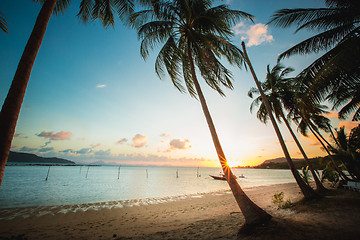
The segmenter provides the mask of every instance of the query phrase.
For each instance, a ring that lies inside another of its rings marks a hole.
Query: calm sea
[[[45,181],[49,170],[49,166],[7,166],[5,172],[3,183],[0,189],[0,208],[26,207],[66,205],[137,199],[152,199],[168,197],[175,197],[213,192],[229,189],[227,182],[212,179],[209,175],[219,175],[221,169],[215,168],[185,168],[163,167],[120,167],[120,172],[118,166],[51,166],[47,181]],[[235,175],[243,174],[246,178],[238,178],[241,187],[249,187],[282,183],[295,182],[290,170],[232,169]]]

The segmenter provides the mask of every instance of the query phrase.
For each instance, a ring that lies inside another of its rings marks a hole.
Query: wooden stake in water
[[[80,166],[80,170],[79,172],[80,174],[82,170],[82,166]]]
[[[49,179],[50,167],[52,166],[49,166],[48,174],[46,176],[45,181],[47,181],[48,177]]]
[[[176,174],[176,178],[179,178],[179,173],[177,168]]]
[[[199,172],[199,166],[197,169],[197,177],[201,177],[201,174]]]
[[[122,166],[119,166],[118,171],[118,178],[119,180],[120,172],[120,167]]]
[[[45,180],[46,182],[48,179],[51,166],[50,165],[47,173],[47,176]]]
[[[148,178],[148,169],[146,169],[146,178]]]
[[[86,174],[86,178],[87,178],[90,166],[88,166],[87,173]]]

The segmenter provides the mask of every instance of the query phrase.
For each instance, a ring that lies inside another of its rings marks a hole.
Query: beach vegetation
[[[336,135],[334,135],[334,146],[329,150],[334,154],[334,158],[342,163],[344,167],[349,173],[353,180],[360,181],[360,125],[350,130],[350,132],[348,136],[345,131],[345,127],[340,127],[340,129],[336,131]]]
[[[272,197],[272,202],[278,206],[278,209],[287,209],[291,207],[292,205],[292,204],[291,200],[287,199],[289,200],[284,201],[284,194],[285,196],[284,192],[279,192],[281,193],[275,193]]]
[[[212,137],[213,141],[224,175],[245,218],[245,226],[254,226],[268,221],[272,217],[251,201],[239,185],[228,164],[219,139],[207,104],[198,79],[198,74],[213,89],[224,97],[223,87],[232,89],[232,73],[219,61],[225,59],[231,64],[241,67],[244,63],[243,54],[240,49],[231,43],[230,39],[233,35],[232,26],[240,20],[253,21],[253,16],[245,12],[229,9],[226,5],[212,6],[213,0],[175,0],[173,1],[154,1],[151,9],[138,12],[131,16],[132,25],[138,30],[138,36],[141,41],[140,53],[145,60],[148,56],[150,51],[160,47],[155,63],[155,70],[160,79],[167,73],[176,88],[183,93],[187,92],[193,97],[199,100]]]
[[[331,187],[334,187],[339,181],[339,174],[329,165],[327,168],[323,169],[321,174],[320,178],[322,182],[329,181],[331,183]]]
[[[310,185],[310,180],[311,178],[309,174],[309,168],[308,165],[305,169],[305,167],[302,167],[302,169],[300,175],[304,182],[308,185]]]
[[[324,187],[318,178],[312,165],[303,148],[291,127],[289,122],[283,110],[288,110],[290,113],[296,106],[296,89],[293,85],[294,78],[287,78],[288,74],[294,71],[291,67],[284,68],[281,64],[277,64],[270,70],[269,64],[267,67],[267,73],[265,82],[261,83],[260,84],[265,96],[269,102],[271,110],[279,123],[284,122],[293,139],[305,160],[316,183],[317,189],[319,191],[325,191]],[[269,115],[265,106],[264,101],[262,96],[258,96],[252,103],[250,107],[250,111],[253,111],[254,107],[258,107],[257,118],[265,124],[269,118]],[[255,88],[251,88],[248,93],[248,96],[252,98],[254,94],[259,94],[259,89]],[[306,182],[307,185],[310,185]]]

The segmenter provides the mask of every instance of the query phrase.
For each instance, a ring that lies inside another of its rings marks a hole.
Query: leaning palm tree
[[[0,12],[0,29],[4,31],[6,33],[8,33],[7,22],[4,15]]]
[[[289,112],[288,116],[298,125],[298,130],[302,135],[307,136],[307,132],[310,131],[315,137],[329,156],[333,164],[335,169],[343,180],[349,180],[347,176],[342,172],[332,155],[330,151],[331,145],[320,132],[320,129],[327,131],[331,131],[330,124],[330,120],[323,115],[328,112],[325,111],[326,106],[315,103],[309,95],[310,90],[303,86],[302,81],[300,85],[298,85],[299,81],[295,79],[293,79],[296,83],[292,85],[298,90],[295,90],[295,101],[293,106],[289,108]],[[301,90],[298,88],[302,88]]]
[[[30,77],[32,68],[43,39],[50,18],[53,13],[56,15],[61,14],[69,5],[71,1],[69,0],[32,0],[35,2],[39,2],[43,4],[37,18],[32,32],[25,47],[16,71],[10,88],[1,110],[0,115],[0,187],[2,182],[3,176],[16,126],[23,100]],[[99,17],[105,26],[114,25],[114,16],[113,11],[117,11],[118,14],[125,15],[132,12],[132,1],[126,0],[82,0],[81,2],[79,16],[83,21],[93,20]]]
[[[328,93],[336,92],[339,86],[345,86],[349,91],[343,91],[338,99],[337,94],[333,94],[330,100],[342,104],[349,103],[340,112],[340,117],[344,117],[355,111],[354,120],[360,119],[360,112],[358,94],[360,75],[360,62],[359,58],[360,50],[360,2],[357,0],[325,0],[325,8],[309,9],[283,9],[276,12],[272,17],[269,23],[285,28],[296,25],[296,32],[304,29],[321,31],[320,33],[301,42],[283,53],[279,56],[279,60],[294,54],[305,54],[322,51],[328,51],[308,67],[300,74],[303,78],[315,84],[317,88],[314,88],[314,94],[313,98],[318,100],[324,99]]]
[[[154,50],[158,45],[162,45],[155,63],[155,69],[160,79],[167,72],[176,88],[182,92],[187,90],[191,96],[199,99],[206,119],[221,166],[228,183],[239,206],[245,218],[245,227],[253,226],[267,221],[272,217],[250,200],[239,185],[228,164],[217,135],[216,130],[196,74],[196,67],[207,84],[223,96],[222,86],[232,89],[231,72],[219,61],[219,57],[224,57],[232,64],[241,66],[243,62],[242,53],[237,47],[230,43],[230,38],[233,34],[230,27],[242,18],[252,20],[253,16],[244,12],[231,10],[225,5],[213,7],[213,0],[173,0],[175,1],[158,2],[153,5],[153,10],[142,11],[133,15],[133,24],[138,28],[138,35],[141,40],[141,55],[145,60],[150,50]]]
[[[296,144],[303,156],[309,168],[315,182],[318,191],[322,191],[326,190],[320,181],[312,166],[312,165],[299,141],[293,131],[284,113],[284,108],[288,109],[293,107],[294,101],[293,99],[294,97],[293,89],[291,89],[291,78],[285,78],[287,74],[288,74],[294,70],[290,68],[285,68],[279,64],[276,64],[271,70],[268,64],[267,69],[266,81],[261,84],[264,94],[268,100],[270,104],[272,111],[279,122],[283,121],[285,124]],[[266,123],[269,117],[269,115],[265,108],[263,99],[260,96],[251,103],[250,111],[252,111],[255,106],[259,106],[258,110],[257,115],[260,121]],[[248,92],[248,96],[252,98],[254,93],[259,94],[259,89],[253,88]]]
[[[299,174],[299,173],[295,167],[289,153],[284,140],[282,136],[279,128],[272,113],[272,108],[269,102],[269,101],[265,95],[261,85],[256,75],[249,58],[246,51],[245,43],[243,41],[242,43],[242,47],[246,64],[247,64],[251,72],[258,90],[264,103],[264,107],[270,119],[275,131],[283,151],[288,164],[291,171],[294,177],[304,196],[307,199],[315,197],[317,195],[312,188],[305,183]]]

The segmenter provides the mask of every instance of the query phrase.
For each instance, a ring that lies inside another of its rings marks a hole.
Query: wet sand
[[[325,197],[307,202],[301,202],[302,196],[298,187],[293,183],[288,183],[244,189],[251,199],[273,216],[273,220],[268,224],[258,228],[256,232],[247,235],[237,236],[238,230],[245,221],[230,191],[225,191],[207,194],[165,199],[154,199],[154,201],[141,201],[135,200],[120,204],[117,202],[34,208],[10,209],[0,209],[0,239],[281,239],[357,239],[360,235],[360,193],[353,192],[341,189],[331,189]],[[272,203],[272,195],[280,192],[285,192],[285,200],[290,199],[295,205],[289,209],[278,209],[276,205]]]

